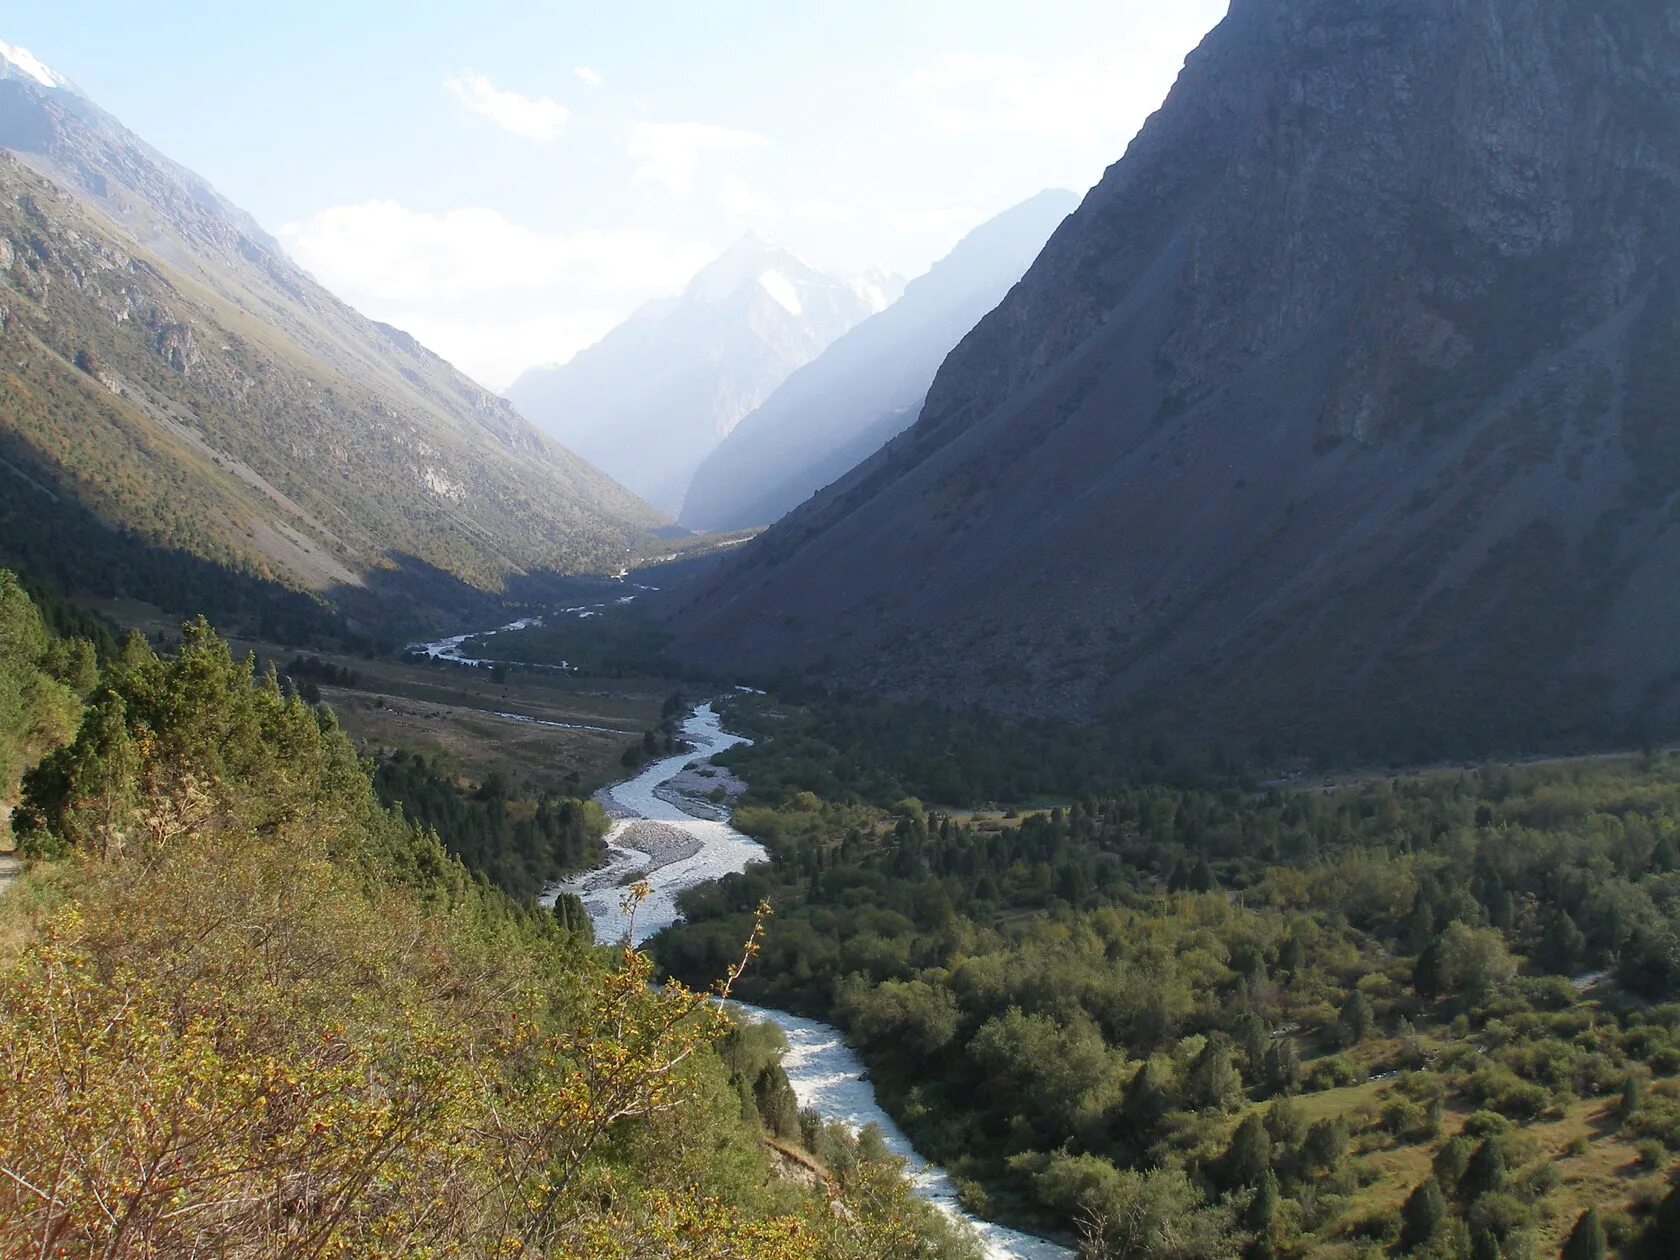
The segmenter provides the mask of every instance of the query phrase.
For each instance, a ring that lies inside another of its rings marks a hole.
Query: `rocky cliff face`
[[[704,660],[813,667],[880,687],[1039,712],[1092,712],[1119,704],[1144,722],[1299,742],[1363,737],[1373,747],[1599,737],[1676,719],[1680,602],[1671,593],[1680,544],[1668,507],[1680,480],[1680,283],[1680,10],[1632,0],[1242,0],[1190,58],[1174,92],[1005,301],[946,359],[916,425],[882,454],[766,536],[677,613],[685,651]]]

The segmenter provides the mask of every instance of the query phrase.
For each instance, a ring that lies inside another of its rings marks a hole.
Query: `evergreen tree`
[[[1368,1000],[1362,992],[1356,988],[1352,991],[1340,1010],[1338,1024],[1343,1044],[1350,1046],[1357,1045],[1370,1036],[1374,1029],[1374,1016]]]
[[[1470,1255],[1472,1260],[1504,1260],[1498,1237],[1490,1230],[1480,1230],[1473,1236]]]
[[[1303,1162],[1308,1169],[1333,1170],[1342,1164],[1347,1155],[1350,1137],[1346,1122],[1339,1116],[1316,1121],[1309,1127],[1302,1149]]]
[[[1414,965],[1414,989],[1418,996],[1426,1000],[1433,1000],[1442,995],[1446,987],[1446,979],[1442,944],[1438,937],[1431,940],[1420,953]]]
[[[1273,1094],[1290,1095],[1296,1092],[1300,1085],[1301,1067],[1298,1050],[1293,1039],[1283,1038],[1274,1042],[1267,1053],[1265,1064],[1265,1079],[1267,1087]]]
[[[1680,1255],[1680,1185],[1676,1185],[1657,1206],[1647,1227],[1635,1247],[1630,1249],[1629,1260],[1671,1260]]]
[[[1136,1135],[1135,1144],[1145,1146],[1162,1119],[1173,1107],[1173,1100],[1150,1061],[1146,1060],[1134,1075],[1125,1092],[1122,1103],[1122,1116],[1129,1130]]]
[[[1275,1175],[1268,1167],[1256,1188],[1243,1222],[1251,1233],[1252,1240],[1247,1252],[1249,1260],[1268,1260],[1277,1254],[1282,1196]]]
[[[1186,1104],[1193,1109],[1225,1110],[1235,1105],[1242,1095],[1242,1080],[1232,1061],[1229,1043],[1216,1033],[1208,1041],[1192,1064],[1186,1079]]]
[[[1604,1229],[1596,1209],[1589,1208],[1579,1218],[1565,1244],[1561,1254],[1561,1260],[1605,1260],[1607,1252],[1607,1241]]]
[[[1587,949],[1586,937],[1566,911],[1559,911],[1550,917],[1537,952],[1538,959],[1549,972],[1567,975],[1573,973],[1583,962]]]
[[[1462,1135],[1457,1135],[1448,1141],[1435,1156],[1433,1163],[1435,1179],[1439,1185],[1450,1191],[1455,1190],[1462,1179],[1468,1166],[1473,1149],[1470,1139]]]
[[[1642,1078],[1635,1072],[1630,1071],[1624,1081],[1617,1109],[1618,1118],[1624,1123],[1633,1117],[1641,1107],[1643,1099],[1643,1087]]]
[[[1217,1165],[1216,1180],[1224,1190],[1229,1191],[1258,1186],[1271,1170],[1273,1144],[1259,1111],[1251,1111],[1237,1129],[1229,1147]]]
[[[1464,1202],[1470,1203],[1486,1194],[1495,1193],[1503,1189],[1508,1178],[1502,1144],[1496,1136],[1485,1139],[1472,1155],[1459,1184],[1460,1195]]]
[[[1432,1241],[1447,1219],[1447,1205],[1439,1183],[1433,1177],[1419,1184],[1406,1201],[1402,1210],[1402,1229],[1399,1242],[1401,1250],[1414,1250]]]

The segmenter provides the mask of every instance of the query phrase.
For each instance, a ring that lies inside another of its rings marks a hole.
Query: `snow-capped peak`
[[[53,71],[26,49],[0,41],[0,60],[42,86],[50,88],[63,88],[68,86],[68,81]]]
[[[872,312],[878,313],[897,300],[904,290],[905,281],[895,273],[883,268],[877,268],[847,277],[847,283],[852,292],[870,308]]]
[[[762,272],[758,277],[758,284],[768,295],[793,316],[798,317],[803,314],[803,307],[796,288],[780,270],[772,269]]]

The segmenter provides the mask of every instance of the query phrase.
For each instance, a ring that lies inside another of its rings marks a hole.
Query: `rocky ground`
[[[688,768],[654,791],[659,798],[698,818],[714,821],[727,821],[733,806],[745,791],[747,784],[728,770],[717,766],[704,765]]]

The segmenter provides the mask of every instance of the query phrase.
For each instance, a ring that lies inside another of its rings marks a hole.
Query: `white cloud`
[[[646,299],[678,290],[713,254],[710,248],[654,230],[622,228],[546,233],[515,223],[498,211],[471,206],[433,214],[385,200],[332,207],[281,227],[279,235],[291,254],[324,284],[369,315],[403,327],[477,379],[499,388],[526,366],[569,357]]]
[[[738,175],[730,173],[724,175],[718,180],[715,195],[719,208],[733,217],[760,223],[771,221],[777,217],[777,210],[774,202]]]
[[[619,322],[619,316],[603,310],[540,311],[524,315],[489,314],[479,319],[421,308],[394,309],[384,321],[403,329],[486,387],[497,392],[505,390],[525,370],[542,364],[562,363],[595,342]]]
[[[709,153],[752,150],[766,147],[768,140],[757,133],[706,123],[659,123],[643,122],[632,125],[626,149],[627,154],[636,164],[634,179],[636,183],[662,185],[677,197],[688,197],[692,192],[697,170],[703,157]]]
[[[281,237],[296,259],[331,287],[340,286],[391,301],[452,298],[510,289],[578,288],[598,292],[626,289],[674,289],[706,259],[705,249],[677,241],[662,231],[632,228],[593,229],[551,234],[532,230],[489,208],[465,207],[438,214],[411,210],[391,200],[332,207],[281,228]]]
[[[886,211],[885,219],[896,231],[910,235],[947,235],[967,232],[983,220],[982,212],[967,206],[953,206],[916,209],[899,209]]]
[[[941,135],[1034,137],[1053,142],[1081,146],[1097,143],[1112,147],[1117,136],[1123,140],[1162,101],[1179,62],[1141,47],[1120,53],[1046,63],[1013,56],[949,52],[903,77],[898,84],[899,95],[928,128]]]
[[[468,110],[487,119],[505,131],[537,143],[548,143],[557,137],[569,117],[569,109],[548,97],[533,97],[496,88],[485,76],[469,72],[447,75],[443,82],[446,89]]]
[[[791,206],[789,212],[793,217],[812,223],[841,226],[853,223],[857,218],[857,211],[855,207],[831,201],[817,199],[798,202]]]
[[[573,76],[591,88],[599,88],[603,86],[605,81],[601,73],[591,67],[585,66],[577,66],[572,71]]]

